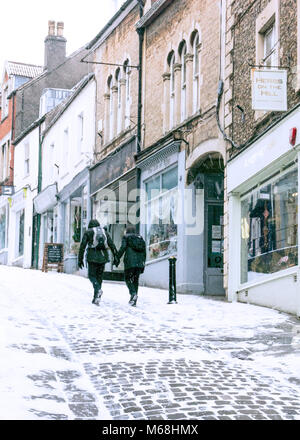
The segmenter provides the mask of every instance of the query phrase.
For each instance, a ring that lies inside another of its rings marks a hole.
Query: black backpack
[[[146,247],[144,239],[139,235],[133,235],[135,236],[131,236],[128,245],[135,251],[140,252],[144,252],[146,249]]]
[[[100,226],[93,228],[93,241],[89,245],[90,248],[98,249],[100,249],[98,250],[107,248],[107,238],[105,233],[102,227]]]

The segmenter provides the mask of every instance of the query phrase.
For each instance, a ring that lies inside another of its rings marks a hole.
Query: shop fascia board
[[[268,131],[254,143],[230,161],[227,165],[227,183],[228,193],[244,192],[252,186],[255,186],[264,180],[274,172],[278,171],[296,158],[300,143],[293,147],[289,142],[289,132],[292,127],[297,127],[298,136],[300,136],[300,125],[299,118],[300,108],[298,107],[293,113],[289,114],[289,117],[282,120]]]
[[[73,178],[71,182],[61,189],[59,193],[57,195],[58,201],[63,202],[69,198],[75,191],[86,183],[87,185],[89,176],[89,170],[87,166],[86,168],[79,173]]]
[[[265,182],[271,179],[282,172],[285,168],[293,165],[297,159],[297,155],[300,150],[300,144],[299,146],[281,156],[280,158],[273,161],[261,170],[242,183],[238,186],[232,189],[230,187],[228,190],[228,194],[237,195],[242,197],[243,195],[254,188],[259,186]]]
[[[94,196],[101,191],[108,189],[111,186],[115,184],[119,181],[123,181],[122,180],[126,181],[130,180],[135,177],[134,171],[135,173],[137,169],[137,168],[135,165],[134,167],[124,173],[102,187],[90,194],[90,198]],[[116,188],[113,189],[113,190],[114,191]],[[132,176],[129,175],[132,174]]]

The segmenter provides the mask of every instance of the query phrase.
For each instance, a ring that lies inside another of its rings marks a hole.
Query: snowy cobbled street
[[[0,383],[1,405],[0,416],[2,420],[94,419],[99,420],[174,420],[269,419],[300,420],[300,322],[294,317],[266,308],[191,295],[177,295],[178,305],[168,305],[168,291],[141,287],[137,307],[128,306],[129,295],[124,284],[104,282],[101,307],[91,304],[92,287],[88,279],[79,276],[29,270],[0,266]]]

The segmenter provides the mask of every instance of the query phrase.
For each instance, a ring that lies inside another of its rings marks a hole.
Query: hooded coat
[[[100,226],[99,222],[96,220],[91,220],[88,225],[88,229],[85,232],[82,238],[79,250],[78,259],[78,264],[83,263],[83,259],[86,246],[88,246],[87,255],[86,259],[88,263],[92,263],[105,264],[110,261],[109,256],[108,249],[104,248],[100,249],[91,247],[88,245],[92,245],[94,236],[94,232],[93,228]],[[107,238],[107,244],[109,248],[110,248],[115,258],[117,254],[117,250],[112,240],[105,227],[103,228]]]
[[[132,233],[128,233],[123,236],[121,247],[118,252],[118,257],[120,260],[125,252],[124,261],[124,269],[126,270],[135,268],[139,268],[143,271],[145,266],[146,254],[146,245],[144,245],[144,249],[138,251],[135,249],[137,242],[142,237],[137,234]]]

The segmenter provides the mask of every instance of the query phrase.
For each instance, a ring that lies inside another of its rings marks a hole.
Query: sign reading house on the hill
[[[251,69],[252,93],[252,110],[277,111],[287,111],[287,71],[282,69],[278,70],[274,70],[269,68],[270,69]]]
[[[45,243],[44,248],[43,264],[42,271],[47,272],[50,265],[51,266],[57,266],[58,273],[63,271],[64,253],[64,245],[60,243]]]

